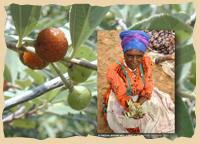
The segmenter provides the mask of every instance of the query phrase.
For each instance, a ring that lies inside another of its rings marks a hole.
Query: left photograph
[[[88,134],[95,135],[96,129],[96,103],[97,99],[96,86],[96,59],[97,55],[96,51],[94,34],[96,26],[99,25],[104,16],[108,12],[108,7],[95,7],[88,5],[74,5],[68,6],[48,5],[44,6],[24,5],[11,4],[5,8],[7,15],[5,29],[5,40],[7,48],[5,58],[3,95],[5,100],[3,114],[3,121],[5,137],[29,137],[41,139],[52,137],[68,137],[78,135],[87,136]],[[90,16],[91,19],[99,17],[97,21],[93,22],[85,17],[91,14],[89,10],[93,10],[93,15]],[[91,25],[83,25],[89,23],[89,20]],[[77,17],[81,14],[81,18]],[[89,29],[88,32],[84,30]]]

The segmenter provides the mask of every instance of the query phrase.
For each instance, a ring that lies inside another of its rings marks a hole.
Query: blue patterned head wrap
[[[148,46],[150,37],[149,36],[146,32],[139,30],[127,30],[120,33],[121,42],[121,45],[123,49],[123,51],[124,53],[129,50],[131,49],[135,49],[139,50],[143,52],[145,52]]]

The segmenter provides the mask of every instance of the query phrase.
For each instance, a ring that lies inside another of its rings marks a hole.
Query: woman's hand
[[[136,102],[134,102],[134,106],[137,108],[138,108],[142,105],[140,103]]]
[[[147,98],[143,96],[139,96],[137,100],[137,104],[138,102],[141,106],[147,99]]]
[[[144,114],[143,108],[142,107],[140,103],[136,102],[132,101],[134,100],[130,100],[127,102],[129,111],[124,113],[126,117],[131,118],[137,119],[142,118],[143,118]]]

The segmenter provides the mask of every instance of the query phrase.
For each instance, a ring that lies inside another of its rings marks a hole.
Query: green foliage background
[[[171,139],[182,136],[189,137],[193,136],[196,121],[194,110],[195,96],[193,92],[196,85],[196,64],[195,53],[192,41],[193,26],[191,23],[195,13],[192,3],[183,4],[163,5],[159,6],[153,5],[116,5],[105,7],[91,6],[87,4],[83,5],[62,6],[54,5],[39,6],[25,5],[17,5],[13,4],[6,7],[7,19],[5,30],[5,42],[11,42],[18,43],[18,46],[25,45],[33,46],[34,41],[39,31],[48,27],[56,27],[64,31],[69,43],[69,50],[66,57],[83,58],[93,62],[97,61],[96,30],[102,30],[121,29],[120,25],[116,21],[121,18],[129,29],[169,29],[175,30],[176,34],[176,124],[176,134],[170,135],[163,135]],[[68,137],[78,135],[87,136],[88,134],[92,135],[96,135],[96,130],[97,124],[96,120],[97,112],[97,72],[93,71],[89,78],[85,81],[79,84],[88,87],[92,93],[92,101],[88,107],[81,111],[76,111],[69,107],[67,103],[68,90],[63,87],[57,88],[48,92],[37,98],[4,111],[3,116],[14,112],[21,107],[25,106],[25,113],[29,112],[34,108],[42,106],[42,108],[33,113],[24,115],[23,117],[4,124],[4,132],[6,137],[31,137],[40,139],[44,139],[50,137]],[[50,65],[42,70],[32,70],[22,64],[17,53],[7,48],[6,61],[4,71],[4,79],[12,84],[17,86],[17,88],[4,91],[4,99],[9,99],[17,95],[42,84],[58,75]],[[66,73],[68,70],[67,64],[62,62],[55,62],[62,73]]]

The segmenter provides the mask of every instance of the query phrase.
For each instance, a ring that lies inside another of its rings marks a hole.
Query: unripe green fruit
[[[88,88],[87,88],[83,86],[74,86],[72,91],[73,92],[69,93],[68,98],[68,103],[70,107],[76,110],[81,110],[85,108],[90,104],[91,98],[92,98],[91,93]]]
[[[86,81],[91,74],[92,70],[89,69],[78,65],[71,65],[73,66],[69,67],[68,72],[70,78],[76,83],[80,83]]]
[[[115,18],[115,17],[114,13],[110,12],[107,12],[106,15],[105,15],[103,20],[108,21],[116,19]]]
[[[115,22],[115,14],[111,12],[107,12],[102,21],[100,25],[103,27],[110,28],[108,29],[114,28],[112,26]]]

